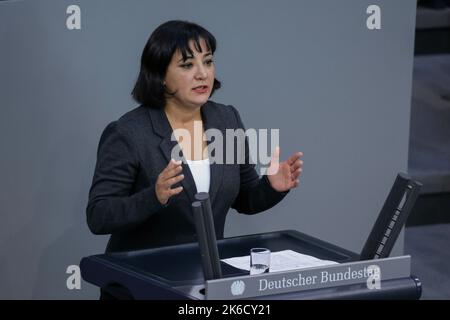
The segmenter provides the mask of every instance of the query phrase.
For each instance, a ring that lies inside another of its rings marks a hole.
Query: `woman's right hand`
[[[182,170],[181,161],[177,162],[175,160],[171,159],[166,167],[158,176],[155,189],[156,195],[159,202],[164,205],[167,203],[170,197],[179,193],[183,190],[182,186],[172,189],[171,186],[184,179],[184,174],[179,174]]]

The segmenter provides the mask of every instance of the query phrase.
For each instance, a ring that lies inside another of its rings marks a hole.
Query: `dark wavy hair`
[[[189,46],[189,42],[193,40],[197,50],[201,53],[200,39],[204,39],[208,49],[214,54],[216,47],[216,39],[211,33],[202,27],[192,22],[176,20],[172,20],[164,23],[155,29],[148,40],[143,50],[141,57],[141,63],[139,75],[131,94],[134,99],[139,103],[152,108],[163,108],[166,103],[166,97],[174,94],[168,92],[163,84],[168,66],[176,49],[180,50],[184,60],[193,55],[193,53]],[[222,86],[220,82],[215,78],[211,95]]]

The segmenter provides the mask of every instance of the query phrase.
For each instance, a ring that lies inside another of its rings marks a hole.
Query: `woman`
[[[225,219],[230,207],[243,214],[253,214],[269,209],[282,200],[290,189],[297,187],[302,169],[301,153],[294,154],[286,162],[278,163],[279,149],[272,156],[272,174],[260,178],[252,164],[248,163],[248,145],[244,145],[246,163],[223,164],[210,162],[198,149],[208,150],[208,145],[201,137],[190,144],[188,140],[172,141],[171,136],[175,130],[182,129],[194,136],[194,123],[201,124],[203,132],[208,129],[217,129],[225,134],[225,129],[245,128],[235,107],[219,104],[208,100],[215,90],[220,89],[220,82],[216,79],[213,57],[216,47],[215,38],[205,29],[193,23],[178,21],[169,21],[158,27],[150,37],[142,53],[140,72],[132,94],[141,105],[107,126],[100,139],[95,170],[87,208],[87,220],[90,230],[95,234],[111,234],[106,252],[125,251],[197,241],[191,207],[196,192],[209,191],[217,238],[223,238]],[[176,146],[180,146],[186,163],[173,161],[171,155]]]

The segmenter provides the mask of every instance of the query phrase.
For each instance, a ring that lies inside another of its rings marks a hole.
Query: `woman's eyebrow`
[[[177,62],[179,62],[186,61],[193,58],[193,56],[187,56],[186,59],[182,58]],[[212,53],[213,52],[209,51],[205,53],[203,57],[206,57],[210,55],[212,56]]]

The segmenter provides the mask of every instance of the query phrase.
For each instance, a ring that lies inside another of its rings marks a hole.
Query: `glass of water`
[[[260,274],[263,273],[267,273],[269,272],[271,251],[269,249],[265,248],[252,248],[250,251],[250,275]]]

